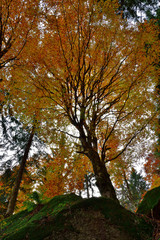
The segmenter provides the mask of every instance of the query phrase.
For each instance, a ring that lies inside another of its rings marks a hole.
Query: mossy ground
[[[90,233],[88,232],[85,234],[88,234],[86,239],[94,239],[89,236],[93,229],[98,236],[104,236],[99,238],[99,240],[103,239],[105,240],[110,239],[106,237],[106,229],[112,228],[112,232],[118,229],[115,235],[122,232],[127,240],[133,239],[136,240],[148,240],[152,239],[152,235],[153,229],[152,225],[136,215],[128,211],[112,200],[104,198],[99,198],[83,199],[73,194],[69,195],[57,196],[43,206],[37,207],[33,210],[28,212],[27,210],[14,215],[7,219],[3,220],[0,224],[0,240],[35,240],[66,239],[70,240],[75,239],[84,239],[85,232],[89,224],[90,226]],[[82,222],[85,224],[85,218],[87,226],[84,228]],[[124,239],[119,237],[120,238],[111,238],[114,239]],[[93,225],[92,227],[92,218],[93,217]],[[60,237],[53,237],[58,236]]]
[[[0,239],[7,240],[20,240],[25,239],[26,235],[27,235],[29,239],[36,240],[40,240],[47,236],[51,233],[53,229],[52,230],[54,219],[58,213],[65,209],[66,209],[71,205],[80,200],[81,200],[81,198],[73,194],[69,194],[71,195],[66,195],[56,196],[37,212],[36,209],[28,212],[27,210],[23,211],[8,218],[4,220],[0,223]],[[45,224],[41,223],[45,222]]]

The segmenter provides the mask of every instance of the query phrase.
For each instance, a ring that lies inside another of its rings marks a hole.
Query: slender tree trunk
[[[89,183],[88,185],[89,181],[88,183],[88,177],[86,173],[85,179],[86,183],[87,196],[88,200],[90,196],[89,191]]]
[[[119,202],[116,196],[115,190],[110,179],[109,172],[108,174],[107,169],[105,165],[104,161],[101,160],[97,152],[92,150],[88,154],[89,159],[91,160],[95,176],[96,180],[96,184],[99,190],[101,195],[105,197],[110,198]]]
[[[124,181],[125,181],[128,192],[128,196],[129,200],[132,204],[135,208],[135,202],[134,204],[133,196],[131,192],[130,188],[126,175],[125,171],[123,169],[123,173]]]
[[[34,130],[35,128],[34,125],[30,134],[30,136],[26,145],[25,150],[20,166],[17,177],[14,184],[11,194],[11,195],[8,206],[5,217],[8,217],[13,214],[16,204],[17,196],[18,198],[18,193],[22,179],[23,173],[25,169],[26,162],[28,158],[28,154],[31,146],[34,134]]]

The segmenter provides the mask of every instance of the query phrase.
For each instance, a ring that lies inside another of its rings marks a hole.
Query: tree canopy
[[[159,61],[160,46],[159,41],[159,30],[154,20],[141,23],[130,23],[117,11],[119,7],[118,2],[114,1],[77,0],[53,1],[45,0],[38,5],[37,11],[31,4],[27,12],[28,27],[23,26],[27,31],[21,39],[25,39],[17,47],[15,59],[19,56],[18,64],[11,66],[6,72],[7,91],[6,98],[12,109],[12,114],[19,115],[20,119],[25,125],[32,126],[35,119],[36,124],[35,131],[50,144],[55,144],[55,131],[65,133],[74,139],[76,146],[75,151],[86,156],[91,162],[97,185],[101,195],[118,200],[108,172],[108,164],[115,160],[120,158],[127,148],[146,127],[150,123],[158,116],[155,107],[155,101],[156,95],[152,92],[159,80],[159,69],[156,67]],[[34,26],[32,18],[38,14],[38,18]],[[23,47],[27,40],[27,44]]]
[[[20,78],[25,74],[40,96],[37,107],[43,108],[44,102],[50,105],[50,109],[54,105],[57,112],[57,116],[66,116],[72,125],[78,130],[80,143],[81,146],[79,152],[86,155],[91,161],[97,176],[97,182],[102,180],[102,174],[98,171],[99,165],[103,165],[105,170],[105,163],[113,160],[117,158],[154,117],[153,107],[154,103],[152,89],[158,78],[158,74],[153,64],[158,60],[159,54],[158,33],[157,29],[153,23],[145,21],[144,23],[131,26],[119,15],[115,15],[115,9],[119,6],[111,2],[81,1],[50,2],[44,2],[45,25],[43,29],[43,36],[40,43],[36,48],[33,54],[29,51],[30,57],[27,58],[28,69],[21,68]],[[119,137],[120,143],[116,151],[113,150],[116,145],[111,145],[112,138],[116,135]],[[97,183],[103,193],[105,184]],[[127,131],[123,130],[127,127]]]

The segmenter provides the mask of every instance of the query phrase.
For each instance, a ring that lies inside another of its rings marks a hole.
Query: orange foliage
[[[124,130],[117,132],[116,125],[120,128],[121,122],[127,120],[126,124],[129,130],[124,140],[124,145],[140,132],[141,126],[145,125],[147,120],[150,116],[150,111],[153,112],[154,104],[148,99],[151,99],[151,92],[146,90],[150,87],[157,81],[157,74],[152,63],[158,60],[160,48],[158,42],[158,35],[157,30],[152,22],[145,22],[134,27],[127,26],[126,21],[121,19],[121,16],[115,15],[115,10],[117,7],[117,1],[105,1],[105,3],[99,2],[93,0],[87,1],[62,1],[58,2],[45,0],[43,12],[45,19],[41,18],[42,23],[44,20],[44,27],[41,33],[41,38],[33,38],[24,50],[23,58],[21,58],[21,67],[14,67],[12,73],[13,80],[11,88],[13,99],[12,103],[16,111],[24,113],[28,116],[33,114],[36,108],[40,110],[39,121],[45,121],[49,124],[49,120],[55,117],[60,120],[61,116],[67,116],[71,123],[76,126],[75,118],[79,120],[80,113],[80,124],[84,124],[89,136],[98,139],[98,144],[103,151],[102,155],[106,155],[108,161],[115,150],[115,142],[110,147],[108,143],[112,141],[114,134],[121,134]],[[132,125],[127,124],[135,118],[137,122]],[[102,146],[100,137],[108,141]],[[104,130],[101,131],[101,122],[104,121]],[[111,120],[114,127],[107,128]],[[110,155],[108,151],[112,151]]]
[[[130,169],[129,164],[130,166],[129,161],[125,161],[121,158],[120,157],[115,161],[113,161],[109,163],[108,169],[112,179],[113,179],[114,185],[115,183],[116,188],[120,188],[123,183],[124,179],[129,177],[130,175],[131,170]]]
[[[7,63],[11,62],[17,58],[21,53],[26,42],[30,36],[31,32],[30,32],[33,27],[35,23],[35,19],[37,15],[38,11],[39,0],[35,0],[34,2],[30,0],[25,1],[17,0],[7,1],[9,0],[1,0],[0,5],[0,14],[1,28],[0,49],[0,68],[5,67]]]
[[[160,158],[154,154],[149,154],[149,155],[146,160],[145,166],[144,166],[146,174],[146,178],[151,184],[151,188],[154,188],[160,186]]]
[[[32,41],[33,33],[32,29],[36,27],[37,21],[39,2],[39,0],[33,0],[35,1],[29,0],[24,1],[18,0],[10,0],[12,1],[5,0],[1,0],[0,3],[0,111],[4,105],[5,101],[8,97],[7,93],[9,92],[9,87],[11,75],[8,70],[10,69],[9,67],[15,64],[19,64],[19,61],[23,55],[23,51],[27,44]]]
[[[59,156],[52,158],[48,163],[44,163],[43,166],[45,166],[46,170],[46,174],[42,177],[40,185],[37,190],[43,193],[43,197],[51,198],[57,195],[63,194],[69,192],[75,192],[78,190],[83,190],[84,186],[83,186],[85,174],[89,171],[91,171],[91,166],[88,161],[87,158],[83,157],[74,158],[66,159],[67,158],[60,156]]]

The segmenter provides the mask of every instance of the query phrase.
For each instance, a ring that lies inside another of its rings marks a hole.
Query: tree
[[[28,156],[31,146],[34,134],[35,126],[33,126],[27,143],[25,149],[23,157],[21,161],[19,170],[16,178],[15,181],[12,191],[9,201],[9,202],[6,213],[6,217],[7,217],[13,214],[16,203],[17,198],[18,194],[18,193],[22,179],[22,178],[24,171],[27,159],[28,159]]]
[[[158,1],[156,0],[120,0],[119,2],[120,6],[119,8],[122,12],[123,10],[123,16],[129,18],[127,19],[131,18],[137,21],[141,20],[147,12],[150,12],[155,10],[158,5]]]
[[[148,189],[149,187],[145,180],[141,175],[140,173],[137,173],[135,169],[132,169],[132,171],[129,179],[127,179],[127,178],[124,171],[123,179],[123,183],[118,187],[121,187],[117,190],[120,201],[121,204],[128,209],[134,211],[137,207],[143,195]]]
[[[17,166],[16,176],[12,174],[8,180],[13,184],[8,184],[8,188],[11,190],[7,192],[8,197],[6,203],[8,202],[7,216],[11,215],[14,211],[16,205],[16,201],[18,196],[18,192],[20,188],[20,185],[22,181],[22,177],[26,169],[26,162],[28,158],[29,151],[35,152],[35,147],[39,155],[46,156],[45,151],[46,149],[44,145],[40,140],[34,131],[35,127],[33,122],[33,128],[30,130],[31,126],[27,128],[24,128],[23,124],[14,117],[9,115],[9,112],[5,112],[7,116],[5,116],[3,110],[2,113],[1,129],[3,133],[1,137],[1,143],[2,143],[0,147],[3,154],[1,157],[1,165],[0,163],[1,170],[1,174],[5,176],[8,171],[13,173],[14,166]],[[4,193],[4,188],[6,184],[1,187]],[[11,182],[11,177],[14,179]]]
[[[69,1],[53,3],[44,0],[44,9],[47,22],[44,29],[44,35],[30,63],[30,70],[33,66],[37,68],[35,76],[32,75],[33,83],[42,95],[44,99],[50,99],[50,104],[54,103],[57,114],[64,114],[79,133],[80,147],[79,152],[86,155],[91,161],[99,190],[102,195],[111,198],[116,199],[116,195],[108,174],[106,167],[106,163],[116,159],[125,151],[128,146],[153,118],[155,114],[151,115],[153,108],[152,92],[149,89],[153,87],[153,82],[158,78],[152,63],[157,61],[159,49],[157,38],[157,33],[154,24],[146,22],[135,27],[129,27],[126,21],[122,20],[121,16],[115,15],[116,6],[108,0],[104,3],[95,1],[77,1]],[[108,145],[110,140],[115,134],[120,136],[121,143],[119,146],[118,152],[110,154],[112,146]],[[123,131],[127,126],[127,131]]]
[[[10,169],[9,168],[4,171],[1,175],[0,178],[0,197],[1,209],[0,213],[1,217],[5,217],[8,206],[9,201],[14,184],[19,168],[19,166],[15,166],[14,168]],[[17,198],[16,205],[14,211],[17,211],[21,204],[20,205],[19,201],[21,195],[21,200],[23,196],[23,201],[26,200],[27,195],[24,195],[24,193],[26,190],[26,188],[24,188],[24,184],[21,184],[20,190],[18,196],[18,200]],[[23,177],[24,182],[28,182],[25,180],[27,179],[25,175],[26,175],[26,173]],[[22,193],[23,191],[23,195]]]
[[[0,158],[0,169],[2,173],[6,170],[8,169],[12,169],[15,165],[19,164],[21,158],[24,153],[24,149],[26,144],[26,142],[29,136],[27,129],[24,129],[23,125],[13,116],[9,116],[9,111],[5,114],[3,110],[2,111],[0,124],[1,136],[1,142],[0,146],[1,154],[2,154]]]
[[[94,184],[95,180],[95,178],[93,173],[88,171],[85,175],[84,188],[84,189],[86,192],[87,198],[94,197],[95,182]]]
[[[0,147],[2,155],[1,156],[0,168],[1,170],[1,195],[5,196],[5,205],[8,205],[8,202],[11,197],[12,188],[14,185],[18,171],[17,170],[15,175],[15,169],[17,165],[21,165],[21,161],[24,155],[24,151],[26,143],[29,137],[29,135],[28,131],[23,128],[21,123],[15,118],[13,116],[9,116],[9,114],[7,117],[2,114],[1,113],[2,118],[1,119],[1,145]],[[17,199],[18,191],[16,196],[15,194],[15,199],[16,197]],[[14,204],[13,211],[15,206]]]
[[[0,214],[0,218],[5,215],[7,209],[8,199],[10,194],[11,188],[12,188],[14,179],[11,169],[6,169],[5,172],[4,171],[2,175],[1,173],[0,182],[0,201],[1,205]]]
[[[156,102],[155,106],[157,111],[157,114],[158,116],[155,122],[154,129],[155,133],[157,137],[157,142],[153,148],[151,153],[147,156],[145,165],[145,169],[147,176],[147,181],[148,179],[151,183],[152,184],[151,188],[159,186],[160,172],[160,76],[157,83],[157,84],[155,88]],[[147,14],[148,20],[155,19],[156,21],[155,23],[157,28],[159,32],[159,41],[160,39],[160,9],[158,6],[153,13],[153,11],[148,11]],[[160,67],[160,59],[156,66],[159,71]]]

